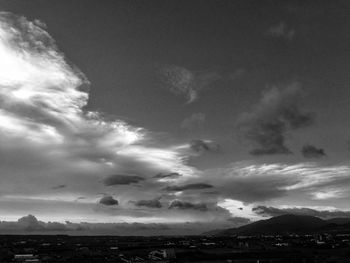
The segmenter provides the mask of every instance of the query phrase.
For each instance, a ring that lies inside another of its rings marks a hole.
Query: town
[[[6,235],[0,236],[0,262],[87,262],[123,262],[127,263],[140,262],[196,262],[200,263],[215,262],[237,263],[242,262],[254,262],[258,263],[267,262],[350,262],[350,234],[332,234],[324,233],[312,235],[307,234],[303,235],[298,234],[280,235],[236,235],[223,237],[207,236],[139,237],[93,236],[43,235]]]

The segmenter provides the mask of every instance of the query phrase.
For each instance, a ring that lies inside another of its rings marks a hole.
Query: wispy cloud
[[[288,25],[284,22],[280,22],[279,24],[273,25],[266,31],[266,35],[268,35],[274,37],[282,38],[287,40],[290,41],[295,37],[295,30],[287,26]]]
[[[285,87],[281,88],[274,87],[263,94],[263,96],[257,105],[248,113],[241,114],[238,123],[239,128],[245,138],[252,143],[254,148],[249,152],[253,155],[280,154],[287,154],[291,152],[285,143],[285,135],[288,130],[294,130],[309,126],[313,121],[313,115],[307,112],[303,112],[300,108],[300,102],[303,94],[301,87],[298,83],[293,83]]]
[[[204,189],[213,188],[213,186],[209,184],[201,183],[192,183],[194,184],[178,185],[170,186],[166,187],[166,190],[169,191],[177,191],[194,190],[199,190]]]
[[[200,113],[200,112],[198,113],[194,113],[190,116],[184,119],[181,124],[181,128],[187,130],[193,130],[202,128],[206,121],[206,116],[204,113]]]
[[[183,67],[172,65],[174,66],[165,66],[159,70],[159,76],[163,86],[168,89],[172,92],[177,95],[183,96],[187,99],[187,103],[191,103],[198,99],[199,94],[202,90],[207,88],[211,86],[214,82],[221,78],[219,74],[214,72],[198,72],[192,71]]]
[[[197,140],[192,140],[190,143],[190,148],[194,151],[198,153],[205,152],[219,152],[220,148],[220,146],[212,141],[207,140],[195,139]]]

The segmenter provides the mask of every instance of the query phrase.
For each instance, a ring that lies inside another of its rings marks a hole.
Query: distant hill
[[[297,233],[308,233],[326,231],[349,230],[350,232],[350,218],[338,218],[327,220],[323,220],[317,217],[312,216],[298,215],[286,214],[288,215],[283,215],[264,220],[262,220],[246,225],[236,228],[227,229],[225,230],[211,231],[205,234],[209,234],[211,233],[216,236],[223,236],[237,234],[274,234]]]
[[[331,218],[333,219],[325,220],[329,223],[331,223],[341,225],[350,224],[350,218]]]

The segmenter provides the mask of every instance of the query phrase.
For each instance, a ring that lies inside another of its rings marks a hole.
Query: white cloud
[[[150,132],[140,127],[134,127],[121,120],[106,121],[99,112],[87,112],[82,108],[87,105],[89,95],[87,89],[89,82],[82,72],[67,62],[64,56],[57,48],[55,42],[38,21],[30,22],[25,18],[1,11],[0,16],[0,154],[0,164],[2,168],[0,192],[4,195],[37,196],[39,192],[42,198],[51,197],[52,186],[64,184],[68,186],[56,191],[57,201],[73,194],[90,198],[100,192],[105,192],[105,187],[101,180],[105,176],[121,173],[129,174],[131,172],[151,177],[159,173],[180,173],[191,177],[198,171],[187,165],[187,149],[178,149],[176,145],[160,145]],[[122,200],[131,197],[135,192],[122,189],[118,197]]]

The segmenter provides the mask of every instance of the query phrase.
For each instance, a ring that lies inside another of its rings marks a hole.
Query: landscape
[[[169,236],[122,236],[106,235],[102,236],[48,235],[34,235],[29,232],[24,235],[6,235],[0,236],[1,243],[0,250],[1,254],[0,258],[1,262],[136,262],[218,262],[350,262],[350,218],[337,218],[326,220],[311,216],[286,214],[235,228],[212,231],[200,235],[190,236],[175,235]]]
[[[15,262],[170,262],[224,263],[252,262],[256,263],[291,262],[311,263],[350,262],[350,33],[350,0],[0,0],[0,263]]]

